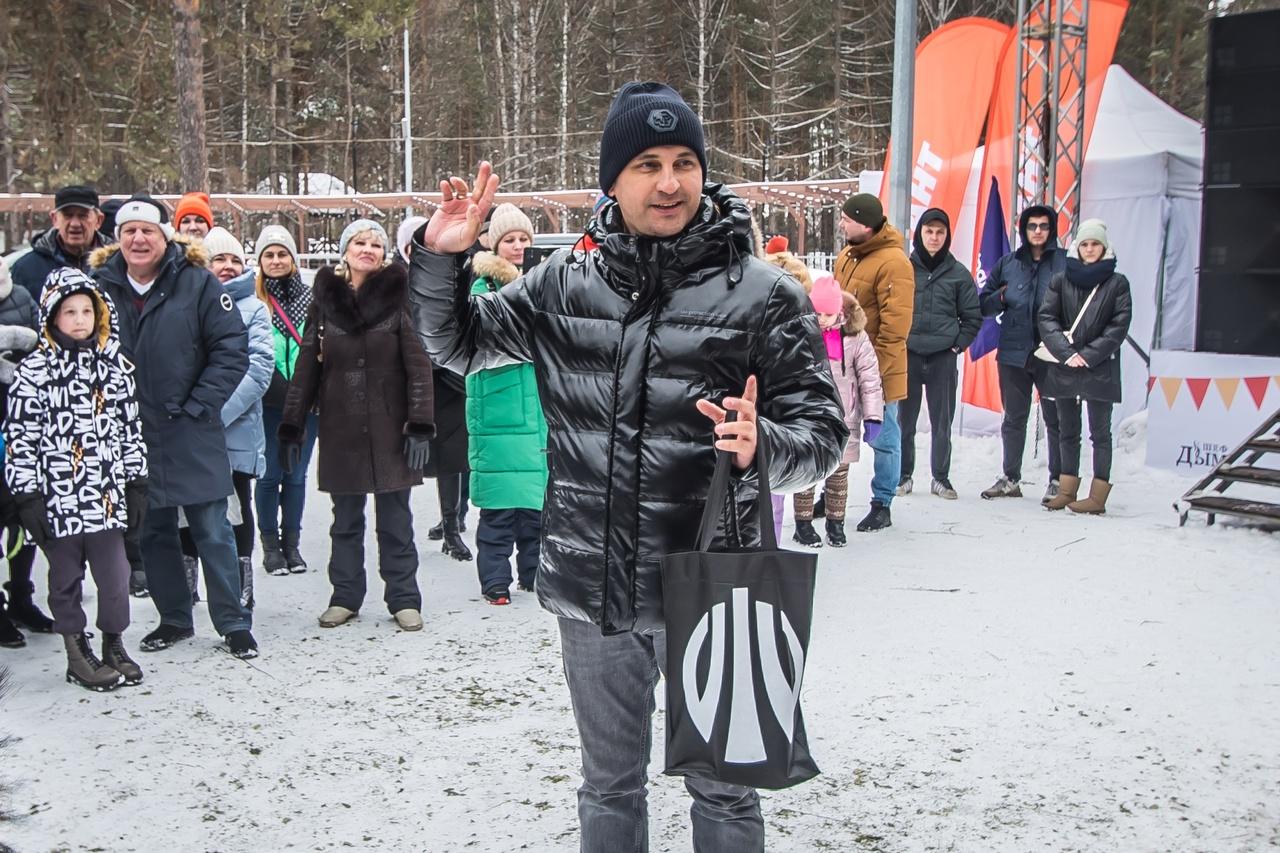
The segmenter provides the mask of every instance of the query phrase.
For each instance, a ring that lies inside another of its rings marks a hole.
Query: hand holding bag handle
[[[697,550],[705,552],[709,550],[715,535],[719,529],[727,497],[731,466],[734,454],[730,451],[718,450],[717,461],[697,535]],[[757,430],[757,443],[755,461],[759,490],[757,505],[761,530],[761,544],[763,550],[776,551],[778,547],[775,533],[772,503],[770,499],[766,438],[763,430]],[[726,413],[726,423],[736,419],[736,412],[731,410]]]

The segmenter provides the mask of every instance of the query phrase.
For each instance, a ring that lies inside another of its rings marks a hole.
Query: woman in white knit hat
[[[1061,453],[1060,493],[1045,504],[1049,510],[1069,509],[1076,513],[1103,514],[1111,490],[1112,432],[1111,418],[1114,405],[1121,400],[1121,349],[1126,338],[1133,310],[1128,279],[1116,271],[1116,256],[1110,244],[1106,224],[1098,218],[1081,221],[1064,272],[1053,276],[1037,316],[1042,343],[1035,356],[1049,362],[1041,389],[1045,397],[1055,400],[1059,417],[1059,445]],[[1082,427],[1082,404],[1087,403],[1093,470],[1088,497],[1079,500]]]

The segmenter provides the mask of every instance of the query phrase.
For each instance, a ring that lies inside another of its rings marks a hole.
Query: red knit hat
[[[185,215],[195,215],[204,219],[211,229],[215,225],[213,213],[211,209],[209,195],[202,192],[193,192],[182,195],[174,214],[174,224],[180,224]]]
[[[775,254],[789,250],[789,240],[786,236],[778,235],[770,238],[765,245],[765,254]]]
[[[831,275],[823,275],[816,279],[809,295],[815,311],[820,314],[840,314],[843,309],[843,295],[840,286]]]

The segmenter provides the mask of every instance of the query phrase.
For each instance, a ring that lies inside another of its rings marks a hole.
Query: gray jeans
[[[647,768],[650,757],[656,686],[660,671],[665,668],[665,632],[602,635],[598,625],[563,618],[559,619],[564,669],[581,743],[583,781],[578,793],[582,853],[640,853],[648,852]],[[750,788],[686,777],[685,784],[693,799],[691,810],[693,848],[696,853],[763,853],[765,832],[757,792]]]

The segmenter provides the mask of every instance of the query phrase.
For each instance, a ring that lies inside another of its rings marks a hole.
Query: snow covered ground
[[[803,708],[822,777],[792,790],[764,795],[770,851],[947,850],[1254,850],[1280,843],[1280,537],[1196,521],[1180,530],[1170,505],[1187,481],[1142,467],[1141,428],[1118,454],[1112,511],[1102,519],[1045,513],[1034,498],[985,503],[976,496],[998,473],[999,439],[961,439],[955,452],[958,503],[918,494],[894,502],[894,528],[879,535],[851,534],[848,549],[823,551]],[[25,651],[3,651],[18,687],[3,703],[0,732],[14,737],[0,762],[18,820],[0,824],[0,839],[20,851],[268,851],[295,850],[576,851],[577,741],[559,666],[556,624],[524,593],[505,609],[481,603],[472,565],[446,560],[424,532],[436,518],[434,488],[415,492],[427,631],[399,633],[381,606],[378,580],[358,622],[332,631],[316,627],[329,590],[323,572],[284,578],[259,576],[255,629],[264,654],[250,665],[219,652],[201,604],[197,639],[166,653],[138,656],[147,673],[144,686],[96,696],[64,683],[61,642],[36,636]],[[653,850],[688,850],[687,800],[679,780],[661,776],[661,737],[656,739],[651,805]],[[304,551],[315,568],[326,562],[328,501],[319,495],[308,505]],[[132,645],[156,622],[150,602],[135,601]],[[865,510],[868,460],[853,475],[853,520]],[[1030,491],[1038,496],[1045,477],[1029,464]]]

